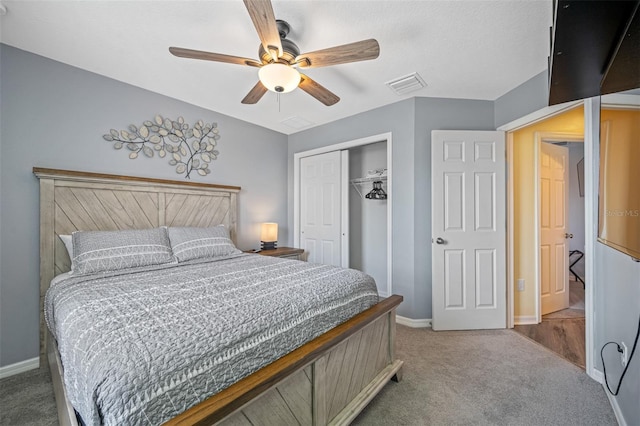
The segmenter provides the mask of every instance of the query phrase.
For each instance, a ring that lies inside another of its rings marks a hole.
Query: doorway
[[[549,216],[561,217],[559,209],[541,214],[540,218],[541,256],[541,279],[540,294],[541,320],[538,324],[516,325],[515,330],[548,348],[583,369],[586,368],[585,326],[584,237],[584,191],[580,189],[584,179],[582,166],[584,162],[584,145],[582,135],[546,134],[541,136],[542,146],[552,145],[567,151],[566,200],[564,208],[566,212],[566,229],[562,230],[564,237],[560,236],[561,243],[565,244],[562,255],[562,263],[563,286],[556,286],[553,282],[545,288],[545,279],[552,282],[551,277],[559,277],[559,272],[544,274],[550,269],[544,253],[544,222],[549,222]],[[552,309],[545,305],[545,298],[555,290],[564,287],[567,291],[565,305]],[[541,196],[541,211],[545,212],[544,201]],[[544,192],[541,184],[540,195]]]
[[[512,209],[510,231],[510,269],[514,284],[513,293],[514,326],[516,330],[540,343],[583,368],[586,364],[584,288],[575,285],[569,278],[575,278],[569,269],[571,263],[570,252],[576,250],[585,253],[585,199],[573,193],[572,188],[577,190],[579,186],[576,155],[584,156],[584,110],[581,104],[552,116],[521,127],[509,133],[512,182],[510,205]],[[565,155],[553,161],[551,168],[564,169],[563,178],[550,181],[545,174],[545,159],[549,162],[549,149],[555,145],[554,151],[562,151]],[[551,186],[557,187],[557,193],[550,201],[548,197]],[[556,294],[560,296],[556,303],[549,304],[549,298]],[[549,241],[549,233],[558,229],[562,230]],[[569,144],[574,145],[574,155],[570,157]]]
[[[584,170],[584,137],[583,133],[540,132],[535,134],[535,141],[539,145],[537,162],[539,215],[537,223],[539,237],[541,241],[539,253],[540,257],[538,268],[541,272],[539,287],[536,291],[539,297],[540,314],[537,323],[542,322],[541,316],[576,307],[581,307],[582,312],[575,313],[584,319],[584,276],[585,225]],[[544,185],[545,161],[550,159],[543,151],[548,151],[552,148],[561,151],[566,155],[563,159],[555,158],[554,168],[556,177],[552,183]],[[553,222],[556,235],[557,247],[545,251],[545,239],[548,228]],[[559,117],[569,121],[576,118],[571,112]],[[549,262],[549,252],[558,253],[554,262]],[[558,299],[554,304],[550,299],[554,296]],[[571,283],[575,281],[581,283],[581,287]],[[551,193],[552,201],[547,200]]]
[[[392,225],[392,201],[393,197],[392,164],[392,133],[384,133],[363,138],[344,142],[294,154],[294,247],[300,247],[301,241],[301,218],[302,200],[301,165],[304,158],[336,151],[347,151],[353,149],[356,156],[363,153],[356,151],[358,147],[372,146],[372,151],[376,151],[375,157],[379,157],[380,150],[375,148],[376,144],[384,145],[386,148],[382,156],[385,161],[385,166],[372,165],[375,163],[365,162],[363,166],[369,171],[369,164],[374,170],[383,168],[387,168],[384,187],[388,197],[383,204],[380,200],[374,200],[376,207],[385,206],[386,222],[384,229],[377,229],[379,237],[381,231],[386,237],[382,243],[378,242],[375,248],[376,252],[373,256],[386,264],[386,270],[381,272],[379,266],[375,271],[363,270],[373,276],[382,274],[383,278],[377,283],[380,296],[386,297],[392,294],[392,238],[393,234]],[[349,178],[349,167],[344,168],[344,188],[342,206],[342,238],[348,243],[351,238],[348,213],[349,200],[359,196]],[[363,197],[368,191],[362,192],[364,187],[359,187]],[[379,207],[373,215],[380,216]],[[347,260],[346,266],[351,267],[351,260]],[[348,258],[354,255],[347,250]],[[354,264],[355,269],[359,266]],[[345,243],[344,247],[350,245]],[[379,223],[379,218],[375,220]],[[370,267],[372,262],[368,262]],[[370,152],[366,156],[370,156]]]

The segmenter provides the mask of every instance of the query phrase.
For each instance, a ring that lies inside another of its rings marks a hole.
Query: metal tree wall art
[[[121,149],[125,147],[130,151],[129,158],[136,159],[142,153],[145,157],[153,158],[156,151],[161,159],[169,154],[169,164],[175,167],[176,173],[185,175],[185,178],[189,178],[192,171],[196,170],[199,175],[204,176],[210,173],[209,165],[211,161],[216,160],[219,153],[215,148],[220,137],[217,123],[205,123],[201,120],[197,121],[192,127],[185,123],[183,117],[179,117],[174,121],[156,114],[154,121],[146,121],[139,127],[130,124],[128,131],[111,129],[109,134],[102,135],[104,139],[114,143],[114,149]]]

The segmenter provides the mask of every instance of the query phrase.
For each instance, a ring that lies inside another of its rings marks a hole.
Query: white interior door
[[[333,151],[327,153],[301,158],[300,181],[300,244],[307,254],[307,261],[312,262],[340,266],[342,261],[342,236],[341,221],[343,214],[342,209],[347,207],[342,204],[342,171],[343,167],[341,151]]]
[[[506,328],[506,268],[505,133],[498,131],[432,131],[432,294],[433,330],[444,330]]]
[[[569,304],[568,259],[568,248],[567,239],[571,236],[567,233],[568,177],[568,151],[566,147],[545,143],[540,143],[539,163],[540,247],[540,285],[541,315],[568,308]]]

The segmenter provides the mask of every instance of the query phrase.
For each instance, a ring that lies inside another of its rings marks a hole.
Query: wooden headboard
[[[205,227],[223,224],[229,228],[232,240],[236,243],[237,207],[237,197],[240,187],[124,176],[39,168],[34,168],[33,172],[40,180],[40,348],[41,362],[45,362],[46,350],[44,342],[45,329],[43,311],[45,293],[53,277],[69,270],[71,263],[63,243],[58,235],[70,234],[75,231],[142,229],[164,226],[192,226]]]

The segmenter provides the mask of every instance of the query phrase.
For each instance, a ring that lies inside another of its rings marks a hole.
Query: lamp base
[[[273,250],[277,248],[277,241],[271,242],[269,242],[261,241],[261,249],[264,250]]]

